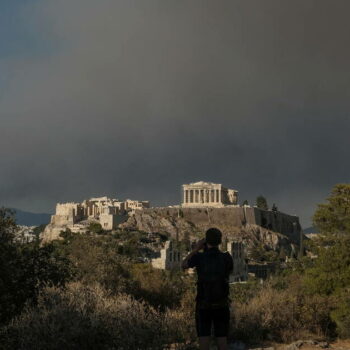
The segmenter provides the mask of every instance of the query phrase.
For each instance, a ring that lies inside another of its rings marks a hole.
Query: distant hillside
[[[16,213],[16,221],[18,225],[33,226],[38,226],[42,224],[47,224],[50,222],[51,214],[43,213],[34,213],[23,211],[18,209],[12,208]]]
[[[310,227],[309,227],[305,229],[303,229],[304,234],[315,233],[319,233],[319,232],[318,228],[312,226]]]

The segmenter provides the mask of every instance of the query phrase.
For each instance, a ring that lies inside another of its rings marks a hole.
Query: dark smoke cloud
[[[281,210],[300,216],[307,226],[317,203],[323,201],[332,186],[339,182],[348,182],[350,166],[347,160],[349,145],[349,80],[350,44],[348,15],[350,8],[349,1],[307,0],[195,1],[36,0],[22,8],[21,17],[32,34],[39,38],[43,49],[33,54],[18,54],[0,59],[0,70],[4,72],[2,83],[0,156],[2,163],[0,175],[0,197],[3,204],[33,211],[52,211],[56,201],[80,200],[93,195],[105,195],[149,199],[156,205],[179,203],[181,184],[201,180],[219,182],[239,190],[241,198],[253,201],[257,195],[264,194],[270,203],[275,202]]]

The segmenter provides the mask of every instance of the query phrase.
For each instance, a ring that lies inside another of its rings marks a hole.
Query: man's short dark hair
[[[211,228],[206,231],[206,243],[207,243],[213,246],[217,246],[221,243],[222,235],[221,231],[219,229],[215,228]]]

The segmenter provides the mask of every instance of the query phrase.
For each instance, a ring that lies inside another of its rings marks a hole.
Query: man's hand
[[[196,254],[202,249],[204,249],[206,241],[204,240],[206,239],[201,239],[203,240],[198,241],[195,245],[191,253],[183,260],[182,264],[182,268],[185,269],[189,268],[188,263],[189,259]]]
[[[206,242],[206,240],[204,239],[202,239],[198,241],[195,246],[193,250],[195,252],[199,252],[200,250],[204,249]]]

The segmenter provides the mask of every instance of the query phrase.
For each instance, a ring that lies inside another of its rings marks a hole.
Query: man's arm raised
[[[202,249],[204,248],[205,244],[205,239],[201,239],[203,240],[198,241],[193,249],[191,253],[190,252],[184,260],[183,259],[182,265],[182,269],[187,269],[192,266],[189,266],[188,264],[189,260]]]

